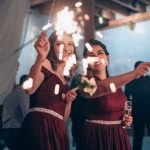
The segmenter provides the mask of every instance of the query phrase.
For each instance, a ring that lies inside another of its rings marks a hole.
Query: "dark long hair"
[[[94,39],[89,39],[91,40],[87,41],[91,46],[96,45],[98,45],[102,47],[104,51],[104,53],[107,55],[105,56],[109,56],[109,53],[106,47],[103,43],[99,41]],[[83,56],[86,57],[87,57],[88,48],[87,50],[86,46],[83,52]],[[108,69],[106,65],[106,76],[109,77]]]
[[[50,50],[47,56],[47,58],[50,62],[52,66],[52,69],[55,70],[57,66],[57,59],[54,49],[54,44],[57,39],[56,31],[54,31],[49,38],[50,46]]]

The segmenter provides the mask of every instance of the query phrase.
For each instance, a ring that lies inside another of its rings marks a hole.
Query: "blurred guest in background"
[[[145,128],[146,126],[147,128],[149,136],[150,134],[150,76],[149,76],[145,74],[145,76],[141,76],[140,78],[136,79],[129,83],[125,86],[125,93],[128,99],[128,100],[132,100],[133,110],[132,114],[133,116],[134,133],[133,138],[133,150],[141,150],[142,148],[142,144]],[[135,64],[135,67],[136,69],[139,64],[144,63],[141,61],[137,61]]]
[[[1,135],[7,147],[11,150],[17,150],[17,147],[19,139],[18,139],[19,137],[21,126],[24,118],[29,111],[29,97],[26,93],[22,88],[21,86],[26,79],[27,79],[27,75],[22,75],[20,79],[19,85],[17,85],[15,84],[13,89],[11,93],[5,98],[3,105],[2,119],[3,125],[2,135]]]

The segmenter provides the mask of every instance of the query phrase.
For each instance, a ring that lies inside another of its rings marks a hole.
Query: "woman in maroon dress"
[[[35,63],[31,69],[29,75],[33,80],[33,86],[26,91],[31,95],[30,101],[31,99],[31,107],[30,112],[26,117],[23,123],[22,127],[22,131],[20,139],[19,150],[69,150],[69,145],[67,133],[65,125],[65,121],[69,115],[72,102],[75,98],[76,94],[75,90],[70,90],[67,84],[68,80],[64,77],[63,72],[64,67],[67,60],[70,55],[74,54],[75,49],[74,48],[74,44],[71,36],[64,33],[61,37],[61,39],[58,39],[55,31],[50,38],[44,33],[42,33],[36,42],[35,45],[38,55]],[[59,59],[60,47],[63,46],[62,59]],[[59,87],[58,89],[55,87]]]
[[[122,75],[114,77],[108,78],[107,66],[109,62],[109,54],[104,44],[98,41],[94,40],[90,40],[88,43],[92,46],[93,50],[89,52],[86,48],[83,55],[86,57],[95,57],[97,58],[95,62],[89,66],[92,69],[94,77],[97,83],[97,89],[96,93],[91,96],[84,95],[80,93],[83,97],[83,105],[86,119],[80,133],[80,136],[77,145],[77,150],[131,150],[131,147],[127,133],[122,124],[124,104],[126,100],[126,98],[120,87],[124,84],[144,74],[148,69],[150,63],[146,63],[141,65],[138,69]],[[115,92],[111,92],[109,85],[113,82],[117,91]],[[126,117],[125,122],[129,125],[131,124],[132,120],[131,116],[127,118]]]

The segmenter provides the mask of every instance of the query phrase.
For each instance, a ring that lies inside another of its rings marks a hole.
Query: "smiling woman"
[[[146,71],[147,73],[149,66],[150,68],[150,63],[143,63],[140,67],[133,71],[114,77],[110,77],[107,70],[107,66],[109,62],[109,54],[107,50],[105,45],[99,41],[93,39],[88,41],[92,48],[92,51],[89,51],[87,47],[85,48],[84,53],[84,58],[92,57],[96,60],[91,62],[88,66],[92,72],[93,76],[96,81],[96,85],[97,89],[91,94],[84,90],[79,91],[78,93],[80,100],[78,104],[74,100],[74,110],[72,110],[73,131],[77,131],[77,133],[73,134],[75,139],[77,143],[77,150],[105,150],[103,149],[112,150],[131,150],[131,145],[126,130],[122,128],[123,126],[122,121],[125,121],[125,123],[130,124],[132,123],[132,117],[130,116],[124,120],[124,116],[123,112],[124,104],[127,99],[121,88],[121,86],[138,77],[143,76]],[[83,105],[79,107],[81,112],[79,115],[77,105]],[[76,79],[72,80],[72,86],[76,80]],[[88,94],[83,94],[83,92],[87,93]],[[78,116],[77,118],[76,113]]]
[[[55,44],[51,45],[49,54],[47,55],[47,59],[51,62],[52,68],[55,70],[58,63],[61,62],[67,61],[68,57],[73,54],[75,53],[75,48],[73,40],[71,34],[68,34],[64,33],[63,38],[63,40],[61,36],[57,36],[57,32],[55,30],[55,33],[54,31],[49,39],[50,43],[54,43]],[[62,53],[62,59],[58,59],[60,58],[59,54],[60,56]]]
[[[35,47],[38,54],[37,59],[35,63],[31,69],[29,75],[29,77],[33,79],[33,86],[25,91],[30,94],[31,106],[30,113],[26,117],[23,123],[19,150],[55,150],[53,149],[62,150],[69,150],[69,143],[65,123],[69,116],[72,103],[76,96],[76,90],[72,90],[68,87],[67,82],[68,84],[68,79],[63,75],[63,71],[65,67],[66,63],[71,55],[75,53],[74,44],[71,36],[65,33],[60,37],[58,38],[55,31],[54,31],[49,39],[46,33],[41,33],[41,34],[35,44]],[[62,51],[62,60],[59,59],[59,55]]]

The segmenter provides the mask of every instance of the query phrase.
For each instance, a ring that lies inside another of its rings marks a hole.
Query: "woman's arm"
[[[65,109],[64,118],[64,122],[67,122],[68,118],[69,120],[71,110],[72,102],[73,101],[68,101],[66,104]]]
[[[66,122],[68,119],[70,115],[72,103],[73,99],[74,101],[77,95],[76,90],[78,89],[74,88],[76,89],[73,89],[67,92],[65,97],[66,99],[66,103],[64,115],[64,121]]]
[[[80,90],[80,94],[84,97],[89,98],[94,98],[109,94],[110,93],[112,92],[110,87],[110,83],[113,83],[115,85],[116,89],[118,89],[125,84],[126,84],[133,80],[134,79],[139,78],[139,77],[144,75],[148,70],[148,69],[150,66],[150,62],[145,62],[147,63],[143,63],[138,66],[135,70],[124,74],[113,77],[107,78],[103,80],[98,82],[97,85],[97,91],[92,95],[94,96],[92,96],[85,94],[81,91]]]
[[[44,75],[41,71],[42,67],[43,66],[47,68],[51,68],[49,67],[50,65],[47,59],[46,59],[43,61],[42,62],[38,56],[34,64],[31,69],[29,74],[28,77],[33,79],[33,84],[31,88],[26,90],[27,93],[30,94],[34,93],[40,85],[44,79]]]
[[[48,40],[48,37],[46,33],[41,33],[41,34],[35,43],[35,48],[38,54],[37,58],[29,73],[29,77],[33,79],[33,85],[30,89],[26,90],[28,94],[31,94],[35,92],[35,91],[40,85],[44,79],[44,75],[41,71],[42,66],[44,66],[49,69],[50,69],[50,63],[46,58],[48,53],[50,49],[50,44]]]

